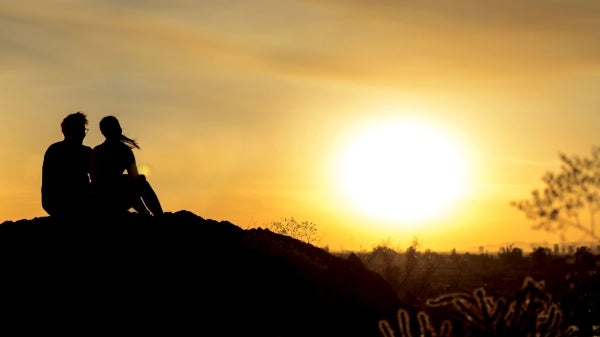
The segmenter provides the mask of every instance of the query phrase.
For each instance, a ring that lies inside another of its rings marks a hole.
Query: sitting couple
[[[163,213],[161,205],[154,191],[144,176],[138,172],[133,148],[140,148],[136,141],[122,134],[122,130],[118,119],[113,116],[105,116],[100,122],[100,129],[105,138],[103,143],[93,148],[82,144],[87,132],[88,119],[84,113],[78,112],[66,116],[60,125],[65,139],[51,145],[45,153],[42,169],[42,207],[50,216],[61,217],[79,217],[94,212],[99,215],[121,214],[132,208],[140,214],[159,215]]]

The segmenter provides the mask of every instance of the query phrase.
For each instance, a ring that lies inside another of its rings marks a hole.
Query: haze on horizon
[[[0,221],[46,216],[40,205],[41,164],[46,147],[62,138],[59,123],[70,112],[85,111],[91,123],[84,143],[93,147],[102,141],[97,122],[109,113],[119,118],[126,134],[138,140],[142,148],[134,153],[155,188],[166,211],[189,210],[202,217],[231,222],[243,228],[264,227],[267,223],[291,217],[317,224],[322,244],[334,249],[368,249],[389,239],[398,247],[407,247],[416,236],[425,248],[436,250],[466,250],[529,242],[558,242],[558,235],[531,230],[523,214],[509,205],[511,200],[528,198],[530,191],[540,187],[543,173],[558,169],[558,152],[587,155],[598,140],[600,121],[600,3],[591,0],[417,1],[297,0],[201,1],[183,0],[163,1],[31,0],[14,1],[0,0],[0,142]],[[415,118],[440,128],[464,153],[469,172],[464,194],[451,208],[426,221],[402,221],[391,225],[355,211],[356,206],[345,203],[332,182],[333,159],[362,126],[375,120],[392,121]]]

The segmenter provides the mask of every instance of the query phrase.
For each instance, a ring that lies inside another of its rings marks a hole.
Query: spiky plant
[[[447,320],[441,323],[439,330],[434,327],[428,314],[422,311],[417,313],[417,319],[419,326],[419,337],[452,337],[452,324]],[[408,311],[400,309],[397,314],[399,333],[399,337],[414,337],[411,331],[410,318]],[[395,332],[388,320],[379,320],[379,330],[384,337],[395,337]]]
[[[418,327],[418,336],[429,337],[451,337],[453,332],[458,333],[465,337],[557,337],[569,335],[569,333],[563,334],[561,330],[562,313],[556,304],[552,303],[550,295],[544,291],[544,282],[537,282],[527,276],[522,287],[512,299],[500,298],[496,299],[487,295],[483,288],[476,289],[473,294],[463,293],[451,293],[427,301],[426,304],[431,307],[445,307],[449,309],[449,313],[453,323],[448,320],[443,321],[438,330],[434,327],[428,314],[421,310],[417,315]],[[398,310],[398,329],[400,337],[413,337],[408,312],[404,310]],[[379,330],[384,337],[395,337],[394,331],[388,321],[382,319],[379,323]]]

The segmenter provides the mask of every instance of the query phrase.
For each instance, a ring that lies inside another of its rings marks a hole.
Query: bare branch
[[[560,232],[562,236],[569,228],[581,232],[591,239],[600,241],[600,237],[595,230],[595,221],[596,215],[600,210],[600,147],[593,147],[589,157],[582,157],[574,155],[570,156],[563,153],[558,153],[561,163],[559,172],[546,172],[541,179],[545,186],[543,190],[535,190],[531,192],[531,196],[529,200],[510,201],[511,205],[524,213],[526,217],[534,222],[533,228],[554,232]]]

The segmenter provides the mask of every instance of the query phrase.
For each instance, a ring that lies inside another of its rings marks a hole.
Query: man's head
[[[83,141],[88,130],[86,127],[88,123],[87,117],[84,113],[80,112],[75,113],[71,114],[64,118],[61,124],[62,133],[64,134],[65,139]]]

